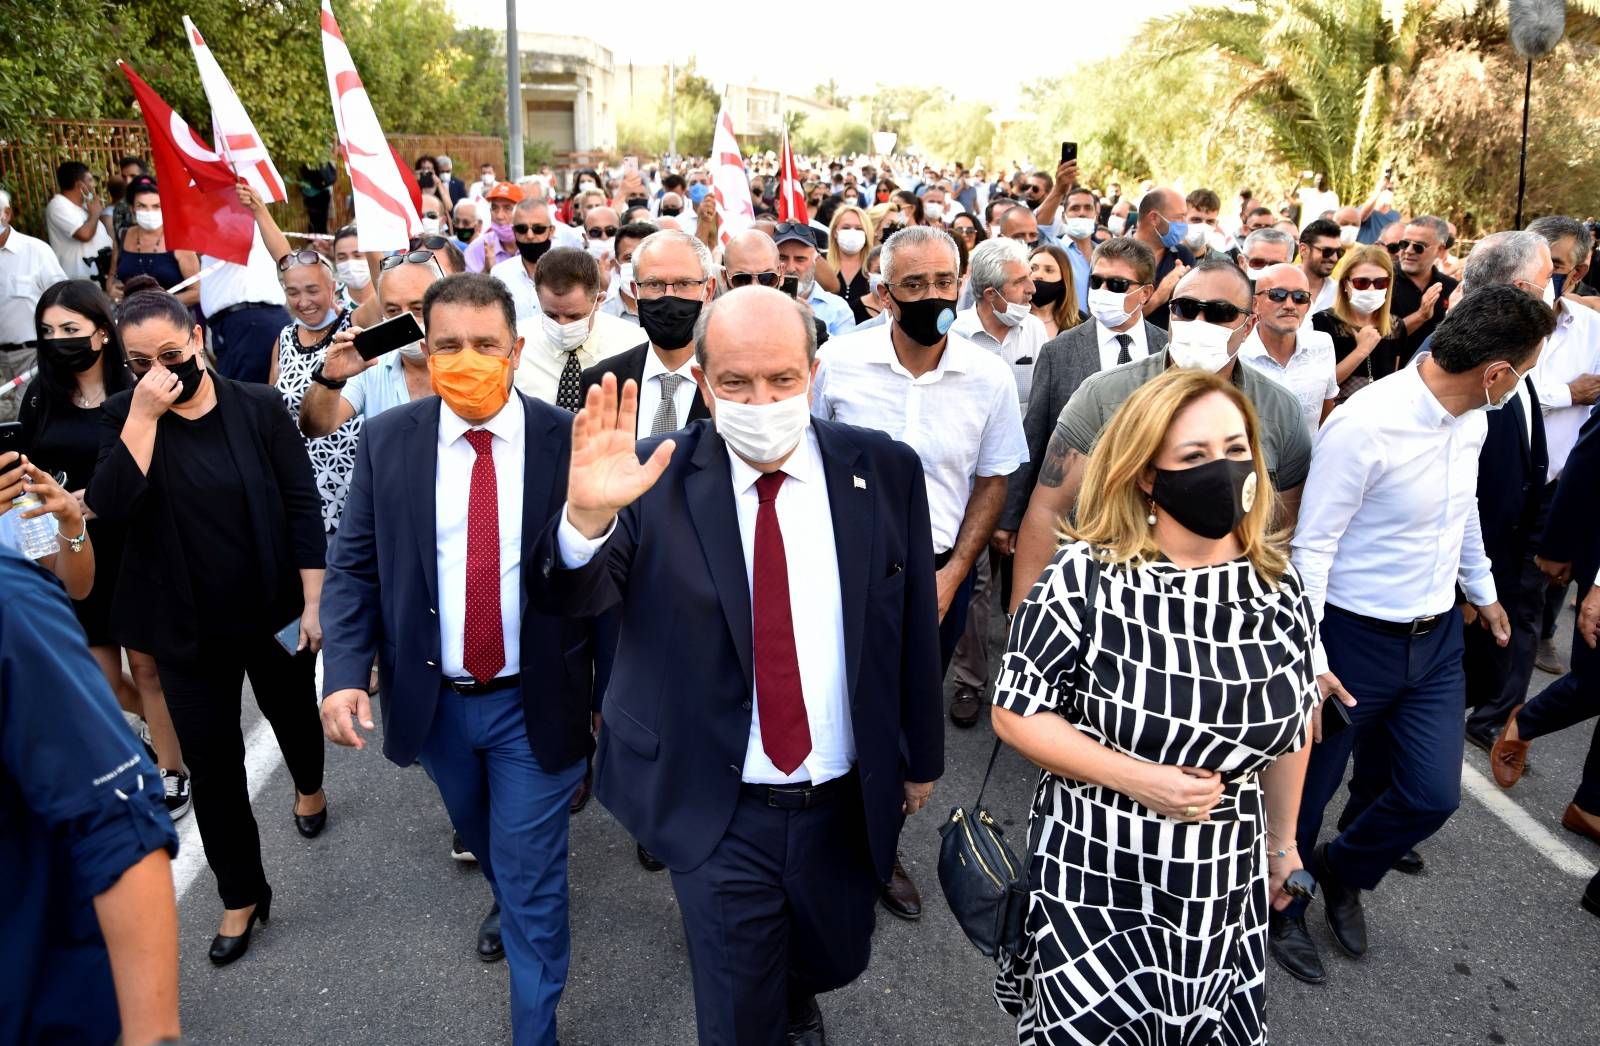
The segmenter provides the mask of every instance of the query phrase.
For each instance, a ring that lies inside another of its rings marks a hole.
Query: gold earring
[[[1149,513],[1146,521],[1149,526],[1154,527],[1157,523],[1157,518],[1155,512],[1155,504],[1152,498],[1148,499]]]

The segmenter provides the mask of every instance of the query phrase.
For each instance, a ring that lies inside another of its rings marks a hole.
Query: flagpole
[[[668,155],[675,159],[677,155],[676,150],[675,77],[675,58],[669,58],[669,67],[668,97],[669,109],[669,144]]]
[[[510,180],[514,182],[522,176],[524,159],[522,120],[522,102],[520,84],[520,45],[516,16],[516,0],[506,0],[507,21],[506,36],[508,103],[508,173]]]

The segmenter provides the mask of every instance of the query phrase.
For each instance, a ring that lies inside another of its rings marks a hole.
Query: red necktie
[[[753,641],[754,667],[763,749],[776,767],[786,775],[798,768],[812,749],[795,644],[785,549],[774,502],[786,475],[781,471],[763,475],[755,482],[759,503],[754,545],[753,586]]]
[[[494,678],[506,664],[502,625],[501,594],[500,542],[496,474],[491,450],[492,434],[485,430],[471,430],[464,435],[477,454],[472,470],[468,509],[463,665],[467,672],[480,683]]]

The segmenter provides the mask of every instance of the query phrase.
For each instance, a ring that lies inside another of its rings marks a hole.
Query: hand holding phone
[[[1075,161],[1078,155],[1078,143],[1064,140],[1061,144],[1061,151],[1060,162],[1064,164]]]
[[[410,312],[405,312],[364,330],[354,336],[353,343],[356,350],[363,360],[372,361],[387,353],[422,340],[424,336],[420,324]]]

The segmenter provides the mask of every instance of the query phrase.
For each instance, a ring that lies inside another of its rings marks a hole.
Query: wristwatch
[[[309,376],[311,380],[324,387],[337,392],[346,385],[347,381],[330,379],[324,375],[322,364],[318,363]]]
[[[88,538],[86,524],[83,530],[77,537],[70,537],[63,533],[58,533],[58,537],[66,544],[72,553],[81,553]]]

